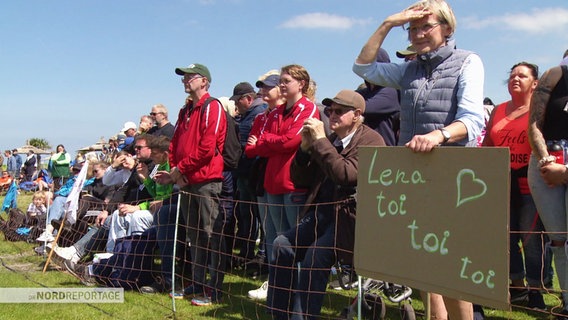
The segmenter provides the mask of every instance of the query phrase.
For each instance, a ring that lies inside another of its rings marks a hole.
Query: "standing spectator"
[[[352,90],[342,90],[332,99],[328,98],[323,100],[330,123],[330,129],[334,132],[327,140],[322,121],[312,118],[305,120],[302,132],[302,141],[291,168],[292,179],[296,184],[311,186],[304,216],[294,228],[277,237],[274,243],[275,264],[271,269],[269,281],[270,310],[276,319],[286,319],[293,313],[295,317],[312,319],[319,317],[332,265],[338,259],[344,264],[351,264],[355,238],[355,218],[358,159],[358,147],[367,145],[384,146],[384,141],[381,136],[363,123],[363,114],[365,110],[365,101],[361,95]],[[320,203],[317,207],[311,205]]]
[[[140,119],[138,130],[137,134],[143,134],[148,133],[148,132],[154,125],[154,121],[152,117],[148,115],[142,115]]]
[[[259,230],[259,219],[258,206],[253,202],[256,202],[256,196],[249,185],[249,179],[251,167],[254,159],[249,159],[243,152],[237,168],[233,173],[237,182],[238,200],[239,200],[236,213],[237,229],[237,236],[240,240],[240,257],[246,261],[251,260],[254,256],[254,249]],[[230,98],[234,102],[239,115],[239,139],[243,150],[244,150],[253,122],[257,115],[265,110],[267,106],[265,102],[257,96],[255,91],[251,84],[247,82],[241,82],[234,87],[233,94]]]
[[[16,159],[16,163],[17,179],[21,178],[22,174],[23,161],[19,154],[17,149],[13,149],[12,152],[12,156]]]
[[[192,260],[192,285],[184,289],[184,296],[204,295],[192,299],[192,304],[198,306],[209,305],[221,301],[226,259],[222,234],[223,230],[223,217],[219,213],[219,198],[221,193],[224,164],[222,153],[224,145],[227,125],[223,107],[216,99],[206,105],[205,101],[211,96],[208,91],[212,78],[207,67],[200,64],[192,64],[185,68],[175,68],[176,74],[183,76],[182,81],[186,93],[190,94],[191,100],[180,110],[173,138],[170,145],[170,173],[159,171],[155,177],[159,183],[176,183],[183,191],[180,195],[181,211],[187,226]],[[210,280],[206,283],[206,269],[208,261]]]
[[[26,160],[24,163],[24,177],[25,181],[32,181],[34,174],[36,171],[36,163],[37,159],[33,150],[29,150],[27,156]]]
[[[4,152],[6,159],[6,170],[11,177],[15,179],[19,178],[18,177],[17,165],[17,161],[15,157],[12,155],[12,151],[8,150],[5,150]]]
[[[416,152],[429,152],[439,145],[475,146],[484,124],[482,103],[483,97],[484,67],[479,56],[469,51],[458,49],[452,37],[455,31],[456,21],[453,11],[444,0],[424,0],[416,3],[404,10],[387,17],[364,45],[353,67],[354,72],[368,81],[379,85],[400,88],[401,96],[400,134],[398,145],[405,146]],[[405,25],[411,43],[417,54],[416,59],[402,64],[386,63],[379,63],[375,61],[378,51],[387,35],[392,28]],[[448,316],[453,319],[470,319],[474,316],[471,303],[431,293],[431,308],[432,316],[442,320]]]
[[[531,193],[545,228],[550,238],[558,280],[562,293],[563,309],[556,319],[563,320],[568,319],[568,260],[566,251],[568,207],[567,199],[568,169],[566,165],[566,150],[568,139],[568,114],[565,109],[568,102],[568,66],[562,65],[547,70],[541,78],[531,100],[528,132],[532,151],[528,171],[528,180]]]
[[[168,139],[172,139],[174,132],[174,127],[168,119],[168,111],[166,107],[162,104],[155,104],[152,108],[150,115],[156,124],[147,133],[153,135],[158,136],[162,135],[168,137]]]
[[[57,190],[66,182],[70,175],[70,170],[71,156],[66,152],[65,147],[60,143],[56,148],[56,153],[51,156],[49,160],[48,171],[50,171],[52,177],[54,181],[54,189]]]
[[[525,62],[521,62],[511,68],[508,84],[508,90],[512,99],[497,106],[489,119],[483,146],[501,146],[510,148],[511,183],[510,220],[510,258],[511,302],[517,302],[524,301],[528,295],[528,307],[545,310],[546,306],[540,291],[542,284],[546,282],[542,273],[545,242],[539,233],[545,230],[539,218],[527,181],[527,172],[531,148],[528,140],[520,137],[527,137],[529,108],[532,95],[538,83],[538,69],[536,65]],[[530,291],[525,290],[525,274]],[[519,244],[519,240],[522,244],[522,250]]]
[[[306,199],[306,188],[296,188],[290,177],[290,166],[302,139],[300,134],[304,121],[309,118],[319,119],[319,111],[316,105],[306,97],[309,88],[310,80],[309,74],[305,68],[299,65],[288,65],[281,69],[279,87],[286,102],[279,106],[270,115],[265,127],[265,131],[260,136],[250,135],[247,143],[248,155],[256,155],[267,158],[266,169],[264,180],[264,188],[268,205],[268,215],[266,220],[265,233],[269,264],[269,268],[276,261],[272,251],[272,244],[277,235],[283,233],[297,224],[299,212]],[[269,305],[272,300],[268,297]]]
[[[397,142],[400,110],[399,95],[396,89],[377,85],[365,80],[365,86],[356,91],[363,96],[366,102],[364,118],[365,124],[379,133],[383,138],[387,146],[395,146]],[[384,49],[380,48],[377,57],[376,61],[380,63],[390,63],[390,59],[388,54]]]
[[[247,139],[247,144],[245,147],[245,155],[253,160],[249,178],[249,185],[257,199],[261,233],[261,243],[256,257],[246,265],[247,271],[252,273],[251,276],[264,274],[268,273],[267,247],[269,244],[272,249],[272,243],[268,244],[266,241],[266,234],[269,232],[274,235],[276,234],[275,226],[268,217],[268,212],[264,187],[264,180],[267,158],[258,156],[253,145],[249,144]],[[265,131],[268,120],[279,105],[284,104],[286,100],[282,97],[279,85],[280,80],[279,71],[273,70],[265,74],[261,79],[256,82],[256,87],[259,88],[259,95],[268,105],[267,109],[255,118],[250,132],[248,137],[261,137]],[[266,299],[268,283],[266,280],[259,289],[249,291],[249,297],[256,299]],[[267,232],[266,228],[271,228]]]
[[[118,146],[117,149],[121,151],[125,150],[132,154],[135,153],[130,149],[133,149],[128,147],[134,142],[134,138],[136,135],[137,131],[137,127],[135,123],[131,121],[127,121],[129,122],[125,122],[123,127],[120,132],[124,134],[124,140],[120,141],[120,134],[119,136],[119,140],[120,142]]]

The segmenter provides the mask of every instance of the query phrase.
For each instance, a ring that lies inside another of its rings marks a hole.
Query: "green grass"
[[[166,295],[144,295],[137,292],[125,292],[125,302],[120,304],[62,304],[54,303],[50,304],[30,303],[0,304],[0,319],[52,319],[56,320],[75,319],[227,319],[231,320],[250,319],[268,319],[263,303],[255,303],[246,298],[248,290],[255,289],[261,284],[261,280],[253,280],[246,277],[240,271],[226,276],[224,290],[230,293],[221,304],[209,307],[193,307],[188,300],[176,300],[176,313],[172,312],[172,300]],[[0,235],[0,288],[29,287],[35,288],[44,287],[66,288],[84,287],[76,278],[58,268],[57,263],[50,264],[47,272],[42,272],[46,257],[36,255],[33,250],[34,244],[6,241]],[[349,305],[357,291],[338,291],[330,290],[327,294],[322,312],[323,317],[337,318],[342,309]],[[549,314],[528,311],[521,308],[513,308],[513,311],[504,311],[485,308],[486,319],[508,319],[523,320],[552,318]],[[416,311],[419,319],[423,319],[423,306],[418,294],[414,292],[412,304]],[[397,306],[389,302],[386,319],[401,319]],[[561,304],[557,294],[547,294],[544,299],[549,308]],[[18,198],[18,207],[25,209],[31,200],[31,194],[21,194]],[[559,288],[556,282],[554,288]],[[0,204],[4,198],[0,197]],[[5,212],[1,215],[6,218]]]

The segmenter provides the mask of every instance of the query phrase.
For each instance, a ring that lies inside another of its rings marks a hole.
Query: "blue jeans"
[[[194,286],[208,286],[215,290],[216,297],[220,299],[224,278],[224,274],[226,263],[225,247],[223,233],[223,229],[225,221],[224,216],[219,214],[219,199],[222,187],[222,182],[204,182],[206,183],[193,184],[183,188],[184,193],[181,194],[181,211],[188,226],[187,233],[190,244],[190,249],[192,260],[192,278]],[[206,282],[206,269],[209,256],[209,268],[210,280],[208,284]]]
[[[273,258],[270,264],[267,306],[276,319],[304,319],[318,318],[322,306],[331,268],[335,260],[334,246],[335,242],[335,220],[328,214],[317,214],[311,212],[302,218],[296,227],[278,236],[274,242]],[[296,267],[299,263],[299,273]]]
[[[527,281],[530,287],[540,288],[545,283],[547,274],[543,274],[543,254],[545,254],[545,235],[536,233],[518,233],[521,232],[543,232],[544,228],[537,212],[532,196],[530,195],[520,195],[521,204],[516,208],[511,205],[510,220],[510,280],[520,280],[525,278],[525,270]],[[519,240],[522,244],[522,249],[524,253],[524,261],[519,244]]]
[[[65,210],[64,208],[67,197],[60,196],[56,196],[58,197],[55,197],[50,207],[47,218],[47,225],[51,224],[51,221],[54,220],[62,219],[63,218],[65,214]]]
[[[551,188],[546,185],[540,174],[536,158],[531,154],[528,172],[528,180],[530,189],[539,214],[550,239],[553,242],[565,244],[562,246],[552,244],[552,250],[560,287],[563,291],[562,295],[565,307],[568,308],[568,278],[568,269],[567,262],[568,258],[565,250],[567,237],[566,237],[568,213],[567,209],[568,197],[567,186],[563,185]]]
[[[306,196],[305,192],[295,192],[284,194],[274,195],[267,192],[265,194],[268,205],[268,210],[265,223],[265,238],[267,254],[269,255],[268,260],[271,261],[272,248],[272,244],[277,236],[297,225],[300,211],[306,200]]]

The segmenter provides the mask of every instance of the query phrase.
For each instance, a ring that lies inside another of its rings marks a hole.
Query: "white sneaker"
[[[257,300],[266,300],[267,298],[268,285],[268,281],[266,281],[257,289],[248,291],[248,296],[250,299]]]
[[[50,233],[46,231],[44,231],[36,240],[36,241],[43,242],[51,242],[55,240],[54,236]]]
[[[74,246],[68,247],[60,247],[56,246],[53,250],[58,256],[65,260],[72,260],[73,256],[75,255],[77,251],[75,247]]]

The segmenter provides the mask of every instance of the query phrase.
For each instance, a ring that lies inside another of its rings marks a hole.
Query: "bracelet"
[[[551,163],[556,161],[556,157],[554,156],[549,155],[542,158],[538,161],[538,165],[542,167],[543,166],[546,164]]]

